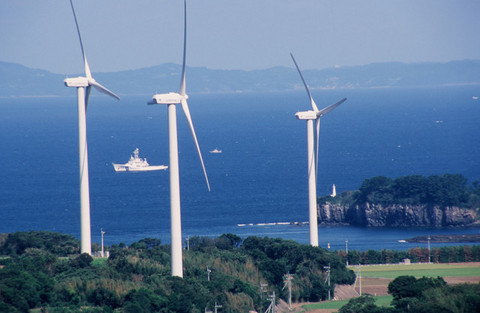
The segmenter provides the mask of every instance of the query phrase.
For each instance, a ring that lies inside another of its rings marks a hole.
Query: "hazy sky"
[[[305,69],[364,64],[389,61],[414,62],[480,59],[480,1],[475,0],[243,0],[188,0],[188,41],[187,62],[189,66],[199,66],[217,69],[261,69],[276,66],[294,67],[288,53],[293,52],[301,68]],[[74,0],[81,31],[90,66],[94,72],[116,71],[141,68],[169,62],[180,63],[183,45],[183,0]],[[0,0],[0,61],[19,63],[29,67],[39,68],[62,74],[80,73],[84,69],[69,0]]]

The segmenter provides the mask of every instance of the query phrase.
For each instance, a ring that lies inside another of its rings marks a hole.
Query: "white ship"
[[[118,164],[112,163],[114,168],[116,172],[137,171],[146,171],[165,170],[169,167],[168,166],[162,165],[154,166],[150,166],[147,161],[146,158],[140,158],[139,155],[139,150],[140,149],[136,148],[133,153],[133,156],[130,157],[130,159],[127,163],[123,164]]]
[[[208,151],[213,154],[217,154],[222,153],[222,150],[220,150],[216,148],[214,150]]]

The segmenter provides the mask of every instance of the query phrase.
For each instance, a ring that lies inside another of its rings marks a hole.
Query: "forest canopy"
[[[360,205],[367,203],[379,204],[385,206],[397,204],[402,205],[427,205],[450,206],[456,206],[468,208],[476,208],[480,207],[480,182],[477,181],[468,186],[466,178],[459,174],[446,174],[439,176],[430,176],[426,177],[419,175],[405,176],[394,179],[383,176],[378,176],[364,180],[358,190],[353,192],[344,192],[335,199],[329,196],[320,198],[319,201],[320,204],[333,201],[348,204]]]
[[[243,240],[234,234],[225,234],[217,238],[201,237],[190,238],[190,249],[184,251],[184,278],[172,277],[170,265],[170,245],[161,244],[160,239],[146,238],[127,246],[122,244],[109,247],[110,255],[109,259],[93,258],[87,254],[79,254],[79,241],[73,237],[56,233],[31,231],[0,235],[0,272],[0,312],[28,312],[32,309],[39,308],[46,312],[181,312],[198,313],[213,309],[215,302],[222,305],[222,312],[247,312],[254,309],[263,312],[268,305],[268,297],[274,290],[277,296],[285,298],[284,274],[293,274],[294,284],[292,295],[294,301],[318,301],[327,297],[329,289],[333,294],[335,283],[353,283],[355,276],[352,270],[348,270],[339,256],[322,248],[301,244],[290,240],[250,237]],[[325,267],[331,265],[331,287],[326,282]],[[260,292],[260,283],[268,286],[264,292]],[[210,271],[207,276],[207,266]]]

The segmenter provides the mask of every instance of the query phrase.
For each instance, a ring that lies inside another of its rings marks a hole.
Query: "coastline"
[[[412,243],[429,243],[427,242],[434,243],[473,243],[480,242],[480,234],[466,234],[462,235],[443,235],[421,236],[417,236],[412,238],[406,239],[407,242]]]

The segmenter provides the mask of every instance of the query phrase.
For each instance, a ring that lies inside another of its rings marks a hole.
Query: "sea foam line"
[[[240,223],[236,225],[240,227],[253,226],[268,226],[287,225],[294,225],[298,226],[307,225],[310,223],[308,222],[271,222],[267,223]]]

